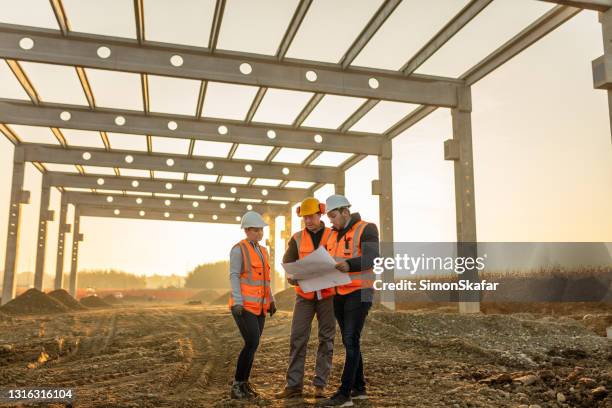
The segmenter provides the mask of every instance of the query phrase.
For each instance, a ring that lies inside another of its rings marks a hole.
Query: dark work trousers
[[[335,294],[334,299],[334,314],[339,324],[346,355],[341,381],[341,385],[339,391],[349,397],[351,389],[356,389],[361,390],[365,389],[365,383],[363,361],[360,346],[360,340],[361,332],[364,326],[366,317],[373,302],[362,302],[361,290],[357,290],[346,295]]]
[[[235,381],[248,381],[256,352],[259,345],[259,341],[264,328],[265,315],[262,311],[260,315],[256,315],[244,309],[242,315],[238,316],[233,313],[232,314],[244,341],[244,346],[239,355],[235,375]]]

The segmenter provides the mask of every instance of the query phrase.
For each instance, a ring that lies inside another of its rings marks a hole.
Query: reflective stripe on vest
[[[311,253],[315,250],[311,235],[308,232],[306,228],[294,234],[293,239],[295,240],[298,252],[298,258],[301,259]],[[321,296],[316,296],[320,299],[324,299],[334,295],[334,288],[329,288],[314,292],[303,292],[298,284],[293,287],[297,294],[306,299],[313,300],[315,297],[315,293],[319,292]],[[318,247],[325,246],[331,233],[331,229],[323,226],[324,230]]]
[[[338,262],[346,261],[347,259],[361,256],[361,250],[360,245],[363,232],[368,223],[364,221],[359,221],[339,240],[337,239],[338,231],[333,231],[328,242],[328,249],[333,258]],[[335,288],[339,294],[347,294],[358,289],[372,287],[375,276],[371,268],[363,271],[351,272],[348,273],[352,283],[338,286]],[[345,253],[344,248],[340,243],[343,239],[346,243],[346,236],[353,240],[350,252]]]
[[[261,256],[253,246],[247,240],[243,240],[236,244],[240,249],[242,256],[242,270],[240,276],[240,286],[244,309],[258,315],[262,312],[266,313],[269,307],[271,300],[270,275],[269,257],[265,248],[260,246]],[[229,302],[230,307],[235,303],[231,292]],[[252,269],[255,264],[260,271]],[[257,257],[258,262],[254,261],[253,255]]]

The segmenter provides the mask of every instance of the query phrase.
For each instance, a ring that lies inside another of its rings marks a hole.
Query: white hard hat
[[[337,195],[332,195],[327,198],[326,201],[326,211],[329,212],[336,209],[340,208],[345,207],[347,208],[351,206],[350,202],[348,200],[345,196],[335,194]]]
[[[241,223],[241,229],[250,228],[248,227],[262,228],[268,225],[260,214],[254,211],[248,211],[242,216]]]

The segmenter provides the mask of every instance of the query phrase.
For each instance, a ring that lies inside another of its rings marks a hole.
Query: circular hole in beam
[[[116,125],[121,126],[122,126],[126,123],[126,119],[122,116],[117,116],[114,121]]]
[[[67,111],[64,111],[60,113],[60,119],[63,121],[69,121],[71,118],[71,113]]]
[[[275,139],[276,137],[277,136],[275,131],[273,130],[268,130],[267,133],[267,137],[270,139]]]
[[[168,129],[173,131],[177,129],[178,127],[178,125],[176,121],[169,121],[167,125]]]
[[[245,75],[249,75],[252,71],[252,66],[248,63],[242,63],[239,68],[240,72]]]
[[[318,76],[316,72],[311,70],[308,70],[305,75],[306,79],[310,82],[314,82],[317,80]]]
[[[31,38],[27,37],[23,37],[19,42],[19,46],[24,50],[29,50],[33,48],[34,46],[34,42]]]
[[[314,141],[317,143],[322,143],[323,139],[323,138],[320,134],[316,134],[315,136],[314,134]]]
[[[224,135],[228,133],[228,128],[224,125],[220,125],[218,128],[218,133],[222,135]]]
[[[90,160],[92,156],[91,157],[91,153],[87,152],[85,152],[82,154],[82,158],[85,160]]]
[[[182,57],[179,55],[173,55],[172,57],[171,55],[170,61],[171,65],[175,67],[179,67],[183,65],[184,61]]]
[[[97,56],[103,59],[107,59],[111,55],[111,51],[109,47],[105,46],[100,46],[97,50]]]
[[[131,163],[135,160],[134,159],[132,155],[126,155],[125,158],[125,162],[127,163]]]
[[[368,83],[369,87],[373,89],[377,89],[379,86],[379,81],[375,78],[371,77],[373,78],[369,78]]]

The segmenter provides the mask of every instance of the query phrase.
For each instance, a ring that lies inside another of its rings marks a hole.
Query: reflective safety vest
[[[240,285],[244,309],[258,316],[263,311],[264,315],[268,311],[271,300],[270,273],[269,257],[265,247],[259,246],[263,256],[263,264],[261,257],[250,242],[246,240],[242,240],[236,245],[240,248],[242,255],[242,270],[240,276]],[[234,304],[234,300],[230,291],[229,308]]]
[[[338,236],[338,231],[332,230],[327,242],[327,248],[329,253],[337,262],[344,261],[351,258],[362,256],[361,245],[361,237],[364,230],[368,223],[364,221],[357,221],[338,242],[337,238]],[[348,272],[351,282],[347,284],[336,286],[336,292],[341,295],[345,295],[360,289],[373,287],[374,277],[372,268],[364,271]]]
[[[305,227],[303,230],[294,234],[293,237],[297,246],[299,257],[301,259],[312,253],[315,250],[312,238]],[[313,300],[316,292],[309,292],[307,293],[303,292],[299,285],[295,285],[294,287],[297,294],[306,299]],[[318,247],[325,246],[331,232],[331,228],[325,227]],[[324,299],[334,295],[335,293],[334,288],[321,289],[321,298]]]

